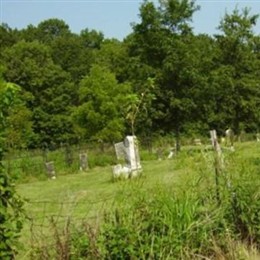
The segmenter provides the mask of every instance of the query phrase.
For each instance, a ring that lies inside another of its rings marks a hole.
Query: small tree
[[[121,139],[125,130],[125,122],[122,110],[129,94],[131,91],[131,85],[126,83],[119,84],[114,73],[105,67],[97,65],[92,67],[89,75],[84,78],[80,83],[79,95],[80,99],[80,105],[74,109],[73,117],[76,130],[84,137],[88,139],[97,140],[101,142],[113,142]]]
[[[147,83],[147,85],[145,89],[141,94],[139,98],[138,94],[132,94],[128,95],[127,108],[126,110],[127,112],[126,118],[130,124],[131,128],[131,133],[134,137],[135,133],[135,129],[136,121],[138,115],[142,109],[147,109],[146,107],[146,103],[149,103],[153,98],[154,100],[154,96],[151,92],[151,88],[152,90],[154,87],[154,79],[150,78],[148,78]]]
[[[7,83],[0,79],[0,259],[10,259],[14,258],[16,250],[17,244],[17,238],[20,231],[22,227],[22,206],[23,204],[21,200],[16,194],[14,187],[10,178],[4,168],[3,163],[3,157],[5,149],[5,134],[7,126],[7,121],[8,113],[10,108],[14,103],[16,92],[20,89],[15,84]]]

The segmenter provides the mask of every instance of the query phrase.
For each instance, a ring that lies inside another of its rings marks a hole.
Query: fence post
[[[219,205],[221,202],[220,198],[219,185],[219,175],[220,177],[221,168],[223,167],[222,154],[221,148],[219,144],[217,139],[217,135],[216,130],[211,130],[210,133],[212,145],[214,150],[215,160],[214,166],[215,170],[215,174],[216,192],[216,197]]]

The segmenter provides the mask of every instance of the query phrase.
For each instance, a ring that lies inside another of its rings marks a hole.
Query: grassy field
[[[56,180],[37,181],[17,185],[18,193],[27,200],[25,207],[28,217],[24,225],[21,240],[24,247],[16,259],[30,259],[33,247],[41,246],[47,243],[54,244],[53,230],[63,229],[68,226],[68,221],[74,225],[79,225],[86,220],[93,226],[103,222],[104,212],[109,212],[114,209],[122,208],[122,212],[132,209],[134,203],[142,204],[142,200],[148,201],[156,201],[161,197],[166,202],[165,191],[176,194],[188,194],[187,198],[198,198],[200,202],[204,192],[206,197],[210,196],[213,200],[206,206],[217,209],[215,198],[215,184],[214,153],[201,147],[184,147],[180,154],[171,159],[142,161],[143,173],[139,179],[113,182],[111,166],[94,168],[86,172],[75,172],[68,175],[58,176]],[[227,195],[224,187],[227,180],[233,184],[241,177],[241,181],[259,181],[260,171],[260,143],[242,143],[236,145],[236,151],[232,152],[227,149],[224,150],[225,169],[220,182],[220,191],[225,201]],[[259,256],[256,250],[249,249],[240,241],[235,250],[243,251],[241,259],[250,259]],[[219,244],[215,246],[215,251],[219,250],[221,253],[215,255],[216,259],[227,259],[220,256],[224,254]],[[181,254],[178,259],[188,259],[188,256]],[[194,258],[207,259],[202,257],[197,254]],[[187,199],[186,204],[181,206],[185,207],[191,202]],[[149,251],[149,257],[155,252]],[[147,259],[147,252],[142,258]],[[185,212],[190,208],[183,208]],[[260,221],[253,224],[260,225]],[[121,259],[127,258],[123,254]],[[164,259],[163,252],[161,259]],[[42,256],[39,258],[48,259]],[[172,254],[168,252],[168,257]]]

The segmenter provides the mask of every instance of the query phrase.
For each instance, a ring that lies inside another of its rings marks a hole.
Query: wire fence
[[[57,175],[62,175],[83,170],[97,166],[102,166],[115,165],[117,161],[113,144],[108,144],[97,142],[90,142],[82,145],[69,145],[67,144],[61,145],[55,149],[47,147],[43,149],[25,150],[10,150],[6,155],[3,163],[10,176],[21,182],[25,182],[32,178],[38,179],[42,180],[53,176],[52,171]],[[167,156],[172,147],[174,147],[175,143],[173,136],[165,138],[161,138],[154,140],[150,138],[142,138],[140,142],[141,147],[140,151],[143,160],[147,158],[152,158]],[[210,142],[208,136],[200,139],[196,138],[188,138],[181,140],[183,145],[195,145],[198,141],[204,144]],[[257,138],[256,134],[247,134],[245,133],[236,138],[237,142],[255,141]],[[144,155],[144,150],[146,150],[150,155]]]
[[[69,235],[77,234],[78,230],[78,226],[89,223],[89,225],[92,225],[104,217],[107,208],[111,208],[114,204],[115,200],[115,195],[111,195],[104,198],[94,199],[90,200],[86,198],[80,201],[61,201],[63,202],[52,200],[34,200],[26,201],[25,206],[27,208],[26,213],[26,217],[22,233],[22,239],[24,243],[30,243],[32,248],[39,247],[56,247],[55,234],[58,231],[61,237],[67,234],[62,234],[66,228],[70,228]],[[69,213],[67,209],[72,209]],[[48,207],[52,207],[52,210]]]
[[[6,153],[3,164],[8,174],[18,181],[25,182],[30,178],[45,179],[52,176],[52,171],[59,175],[75,172],[81,170],[85,171],[96,166],[103,166],[112,165],[116,160],[115,152],[112,145],[104,145],[101,147],[98,146],[99,144],[90,143],[82,146],[71,146],[67,145],[54,150],[45,149],[29,150],[13,150]]]

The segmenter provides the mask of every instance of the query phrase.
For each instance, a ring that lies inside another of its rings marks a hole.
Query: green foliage
[[[16,85],[11,83],[6,83],[1,76],[0,81],[0,112],[0,126],[1,132],[0,139],[0,143],[1,161],[2,159],[5,142],[5,132],[7,125],[7,119],[10,107],[14,104],[14,101],[15,93],[21,89]]]
[[[65,254],[73,259],[147,259],[151,258],[164,259],[191,259],[204,258],[215,259],[220,256],[226,259],[255,259],[248,256],[249,252],[247,245],[255,249],[259,256],[259,214],[259,162],[258,157],[259,143],[252,142],[248,143],[237,144],[235,153],[224,149],[225,169],[220,177],[220,185],[221,205],[217,204],[215,192],[214,169],[214,153],[210,150],[205,151],[202,147],[185,146],[177,156],[169,160],[142,162],[144,173],[141,178],[125,182],[111,182],[111,167],[94,168],[85,173],[63,176],[52,182],[35,182],[33,186],[29,184],[20,185],[20,192],[30,200],[27,206],[30,213],[33,217],[33,235],[40,234],[39,240],[35,239],[33,244],[34,258],[47,255],[51,258],[58,258]],[[52,215],[57,216],[57,223],[56,228],[45,229],[40,223],[46,223]],[[49,240],[41,240],[44,234]],[[63,219],[68,215],[68,223]]]
[[[146,83],[145,85],[144,92],[142,92],[140,97],[139,97],[135,94],[128,95],[126,102],[126,120],[128,121],[131,128],[131,134],[135,136],[135,130],[137,118],[138,118],[139,114],[142,110],[147,111],[147,109],[150,105],[152,100],[156,98],[155,97],[152,92],[154,88],[154,79],[148,78]]]
[[[260,226],[259,224],[260,214],[259,210],[260,206],[260,184],[258,180],[259,178],[259,171],[256,164],[251,163],[249,164],[242,159],[242,161],[239,165],[239,167],[232,164],[233,173],[227,173],[231,175],[230,184],[230,189],[228,190],[228,194],[229,202],[228,200],[229,212],[228,219],[233,232],[241,239],[250,243],[259,243],[260,239]]]
[[[74,84],[70,82],[69,74],[62,70],[59,66],[54,64],[51,57],[50,50],[48,47],[35,41],[33,42],[19,42],[11,48],[6,51],[5,56],[7,69],[4,76],[11,81],[20,84],[23,89],[22,95],[27,102],[27,106],[32,112],[32,128],[34,133],[30,141],[33,145],[31,146],[42,146],[45,144],[65,142],[71,139],[73,135],[72,131],[71,122],[69,116],[70,107],[76,98],[76,90]],[[26,96],[30,96],[30,98],[26,100]]]
[[[100,50],[95,53],[95,64],[108,68],[110,71],[114,73],[119,83],[122,83],[128,80],[128,68],[131,63],[129,60],[126,44],[114,39],[110,40],[104,40],[100,46]]]
[[[76,108],[74,114],[75,121],[80,128],[84,138],[89,139],[99,140],[102,142],[113,142],[122,139],[125,130],[124,111],[125,102],[129,93],[131,93],[131,86],[128,84],[119,84],[116,79],[114,74],[104,67],[97,66],[93,66],[90,72],[90,75],[81,80],[79,93],[81,105]]]
[[[260,104],[259,80],[260,60],[260,40],[253,30],[258,18],[247,9],[241,11],[237,8],[229,14],[227,12],[219,24],[220,34],[215,36],[203,35],[195,35],[192,30],[192,16],[199,8],[194,0],[164,0],[156,4],[152,1],[144,1],[140,7],[140,21],[132,25],[133,31],[122,41],[115,39],[106,39],[101,32],[86,28],[78,34],[71,32],[68,24],[63,20],[52,18],[41,22],[36,26],[31,25],[21,30],[13,30],[4,24],[0,26],[1,51],[0,58],[5,80],[15,83],[22,87],[21,98],[27,105],[13,110],[10,120],[16,123],[10,131],[10,146],[23,146],[38,148],[45,146],[58,146],[62,143],[79,143],[82,139],[93,139],[112,142],[119,140],[126,134],[133,133],[148,139],[155,135],[173,135],[176,139],[176,147],[179,151],[182,135],[189,136],[205,135],[212,127],[222,134],[228,126],[238,133],[243,131],[255,133],[260,129],[260,113],[258,108]],[[153,79],[151,91],[149,79]]]
[[[17,196],[14,186],[11,180],[3,166],[2,162],[5,146],[5,130],[7,126],[7,119],[9,109],[15,101],[15,96],[17,91],[19,91],[19,87],[13,84],[4,82],[1,77],[0,82],[0,134],[1,132],[0,139],[0,259],[13,259],[17,251],[19,233],[22,228],[22,209],[23,203],[19,196]]]
[[[256,23],[258,16],[256,15],[250,15],[248,9],[244,9],[241,13],[237,9],[231,14],[226,14],[220,24],[219,29],[225,34],[217,36],[217,43],[219,50],[218,58],[220,65],[214,73],[212,81],[218,91],[216,98],[220,101],[217,106],[222,108],[215,112],[221,114],[219,120],[225,121],[239,132],[241,131],[240,126],[242,122],[247,131],[257,131],[257,126],[259,123],[259,114],[256,108],[260,104],[259,77],[256,72],[260,67],[259,60],[255,54],[255,49],[253,27]],[[220,102],[222,103],[220,107]]]
[[[73,81],[78,84],[81,79],[88,74],[91,66],[94,60],[94,50],[90,48],[86,48],[85,44],[85,39],[80,36],[74,34],[71,34],[60,37],[57,37],[51,44],[51,51],[53,60],[55,64],[60,65],[62,69],[70,74]]]
[[[59,37],[61,37],[70,34],[69,26],[62,20],[54,18],[53,18],[40,22],[37,28],[37,39],[42,42],[45,43],[49,44],[54,40]]]
[[[3,53],[5,49],[10,47],[17,42],[17,38],[13,30],[6,24],[2,24],[4,23],[0,24],[0,58],[2,61],[3,55]]]

